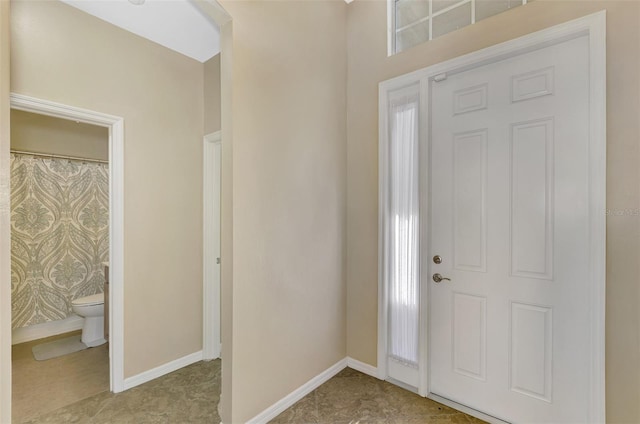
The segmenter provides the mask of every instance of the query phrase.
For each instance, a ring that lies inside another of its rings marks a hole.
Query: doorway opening
[[[604,421],[604,311],[605,265],[605,89],[605,11],[476,52],[380,84],[380,252],[378,365],[380,378],[398,381],[421,394],[491,422],[512,421]],[[393,320],[414,321],[415,332],[398,332]],[[568,245],[580,239],[575,248]]]
[[[99,290],[101,283],[96,280],[108,278],[110,290],[105,303],[109,304],[108,325],[109,389],[115,393],[124,390],[123,351],[123,293],[123,251],[124,231],[123,214],[124,193],[123,189],[124,159],[123,149],[124,137],[122,118],[18,94],[11,94],[11,105],[12,113],[28,113],[101,127],[106,130],[108,144],[107,151],[108,165],[98,164],[108,169],[97,170],[93,173],[108,176],[108,181],[100,183],[108,185],[108,218],[106,239],[108,246],[97,247],[107,251],[101,253],[108,258],[109,270],[107,275],[101,270],[102,264],[93,264],[94,280],[87,283],[84,288],[86,292]],[[68,255],[63,255],[57,270],[54,264],[52,274],[57,271],[58,278],[72,280],[80,276],[81,272],[71,272],[79,260],[74,260]],[[106,210],[101,216],[101,205],[94,204],[85,211],[84,218],[85,224],[98,228],[101,224],[95,220],[104,219]],[[64,332],[78,325],[72,319],[71,326],[54,328],[53,332]],[[82,256],[82,243],[71,241],[78,254]],[[64,158],[59,171],[65,173],[64,166],[72,161]],[[63,210],[67,215],[69,202],[67,198]],[[54,181],[50,180],[48,185],[55,189]],[[34,337],[39,339],[38,334],[34,333],[26,338]],[[88,200],[87,205],[93,203]],[[55,162],[54,168],[59,165]]]
[[[21,422],[84,398],[88,394],[109,390],[108,321],[104,319],[108,312],[108,301],[109,202],[108,132],[106,128],[13,109],[11,113],[11,186],[12,351],[13,419]]]
[[[220,131],[204,136],[203,157],[203,173],[204,177],[203,186],[203,231],[204,235],[203,254],[203,360],[210,360],[219,358],[221,353],[220,315],[220,270],[221,260],[220,245],[221,221],[220,217],[221,205],[221,157],[222,149]]]

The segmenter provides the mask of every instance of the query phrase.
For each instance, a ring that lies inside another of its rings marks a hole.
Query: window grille
[[[389,0],[390,22],[391,26],[390,37],[390,54],[397,53],[455,30],[469,25],[517,6],[523,5],[533,0],[396,0]]]

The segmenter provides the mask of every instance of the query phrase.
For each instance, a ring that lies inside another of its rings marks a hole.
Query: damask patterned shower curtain
[[[71,303],[73,299],[102,292],[104,283],[104,271],[101,263],[108,261],[109,244],[108,165],[71,160],[42,158],[19,154],[11,154],[11,224],[12,228],[11,253],[12,323],[13,329],[65,318],[72,314]]]

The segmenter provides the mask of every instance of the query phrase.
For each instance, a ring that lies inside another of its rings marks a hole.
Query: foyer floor
[[[107,390],[88,396],[69,405],[39,415],[25,421],[13,421],[31,424],[57,424],[68,423],[89,424],[124,423],[139,424],[164,423],[168,424],[209,423],[218,424],[220,420],[217,410],[220,394],[221,361],[217,360],[208,362],[199,362],[142,385],[118,394],[111,393]],[[350,424],[480,424],[482,421],[440,404],[421,397],[388,383],[347,368],[278,416],[270,423],[275,424],[287,423],[304,424],[313,423]]]
[[[168,424],[209,423],[218,424],[220,420],[217,411],[220,389],[220,360],[197,363],[121,393],[113,394],[108,389],[51,412],[46,413],[24,422],[30,424],[65,424],[69,423],[80,424],[129,424],[164,423]]]
[[[446,406],[422,397],[384,381],[366,375],[347,367],[337,375],[315,390],[271,421],[271,424],[293,423],[298,424],[315,423],[332,424],[479,424],[484,422]]]

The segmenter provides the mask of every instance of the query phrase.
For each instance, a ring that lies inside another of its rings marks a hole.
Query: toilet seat
[[[104,303],[104,293],[100,293],[92,295],[76,299],[74,299],[71,303],[76,306],[90,306],[102,304]]]

